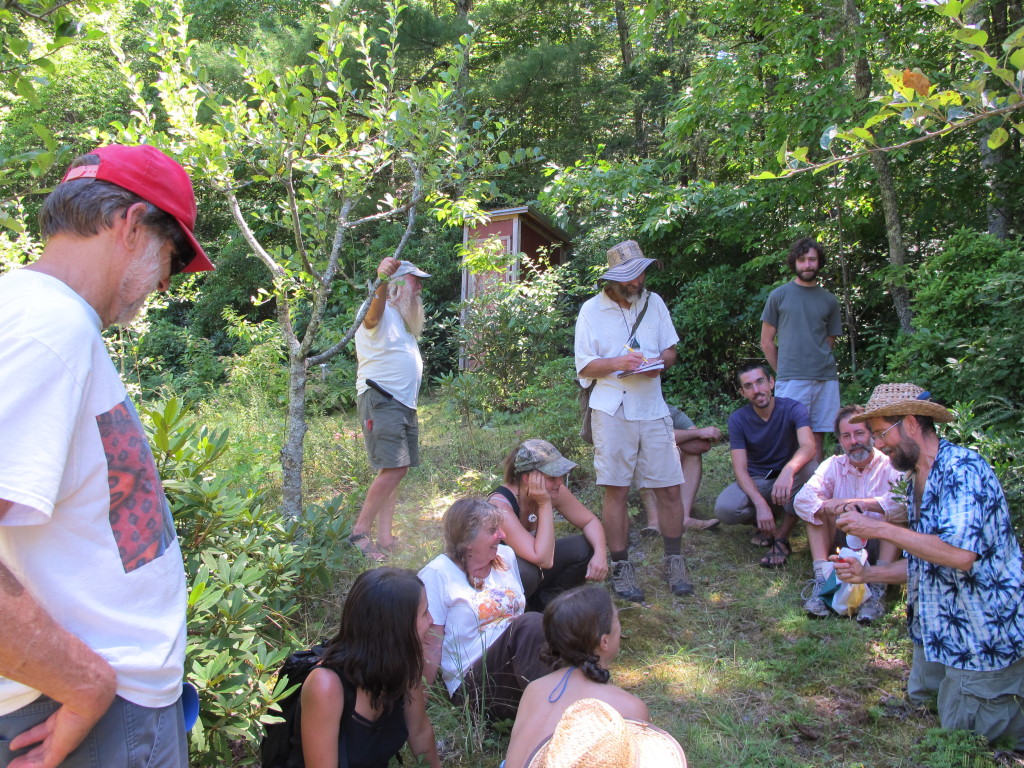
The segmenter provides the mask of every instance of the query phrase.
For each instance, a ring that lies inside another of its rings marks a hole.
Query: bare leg
[[[819,519],[823,521],[821,525],[807,524],[807,536],[809,547],[813,561],[820,561],[827,560],[834,540],[836,527],[835,522],[836,518],[831,515],[819,515]]]
[[[819,464],[823,461],[824,455],[824,449],[823,449],[825,433],[819,432],[813,433],[816,445],[816,463]]]
[[[692,512],[702,477],[702,456],[698,454],[692,454],[680,450],[681,461],[684,480],[681,492],[684,525],[687,520],[691,519]]]
[[[795,514],[785,513],[782,524],[777,528],[776,537],[778,539],[788,539],[791,533],[795,527],[799,519]]]
[[[657,499],[653,489],[647,488],[640,488],[639,493],[642,506],[645,510],[647,523],[647,528],[660,531],[658,512]]]
[[[628,525],[627,506],[628,486],[604,486],[604,494],[602,508],[602,522],[608,547],[611,552],[620,552],[628,549]]]
[[[398,486],[407,473],[408,467],[402,467],[381,469],[369,487],[365,498],[363,507],[353,528],[353,534],[370,533],[375,519],[378,521],[378,535],[377,540],[380,545],[387,548],[393,544],[393,536],[392,527],[395,510]]]
[[[895,562],[899,554],[899,548],[894,544],[886,540],[880,541],[879,552],[877,561],[879,564]]]
[[[683,532],[683,510],[679,485],[653,489],[657,500],[661,533],[664,537],[675,538],[681,536]]]

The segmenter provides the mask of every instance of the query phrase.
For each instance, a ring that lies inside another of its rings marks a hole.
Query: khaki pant
[[[1012,749],[1024,750],[1024,658],[1004,669],[984,672],[962,670],[926,660],[923,648],[915,644],[908,685],[908,696],[913,704],[928,704],[937,693],[936,703],[941,726],[945,729],[969,730],[992,740],[1007,739]]]

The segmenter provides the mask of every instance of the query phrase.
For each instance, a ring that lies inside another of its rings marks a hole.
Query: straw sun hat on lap
[[[582,699],[568,707],[562,716],[552,736],[540,745],[528,763],[528,768],[686,768],[687,763],[682,749],[672,736],[661,729],[646,723],[625,719],[610,705],[596,699]]]

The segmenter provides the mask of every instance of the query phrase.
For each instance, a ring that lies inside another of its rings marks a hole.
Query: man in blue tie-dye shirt
[[[992,740],[1000,739],[1019,750],[1024,748],[1024,581],[1021,552],[1011,525],[1005,495],[991,467],[978,453],[938,438],[934,423],[952,421],[953,413],[929,399],[929,394],[913,384],[889,384],[877,386],[864,412],[850,421],[867,421],[877,447],[890,458],[895,469],[909,472],[907,529],[855,513],[843,514],[837,521],[841,528],[860,537],[889,540],[904,550],[907,557],[892,564],[865,567],[838,561],[836,570],[839,577],[852,582],[907,583],[909,633],[915,645],[907,692],[914,703],[925,703],[936,693],[939,718],[943,728],[971,730]]]

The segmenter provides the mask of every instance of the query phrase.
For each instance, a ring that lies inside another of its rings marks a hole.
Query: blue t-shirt
[[[810,426],[809,412],[803,404],[789,398],[775,397],[773,412],[767,421],[759,417],[750,403],[734,412],[728,420],[730,449],[746,450],[748,472],[751,477],[765,476],[770,472],[778,473],[792,458],[799,447],[797,428]]]

